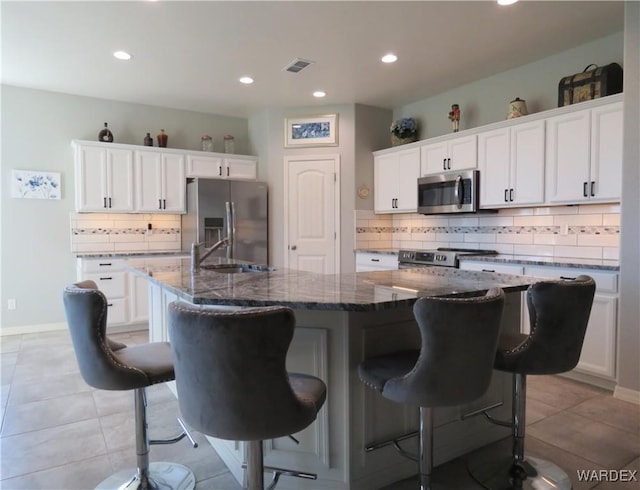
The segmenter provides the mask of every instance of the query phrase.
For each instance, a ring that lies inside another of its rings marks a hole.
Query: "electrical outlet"
[[[16,299],[10,298],[12,299],[8,299],[8,305],[7,303],[8,310],[16,310],[17,305],[16,304]]]

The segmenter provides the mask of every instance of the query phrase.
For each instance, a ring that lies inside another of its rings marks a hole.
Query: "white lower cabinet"
[[[383,254],[368,252],[356,252],[356,272],[387,270],[398,270],[398,258],[397,254]]]
[[[124,269],[124,263],[121,259],[103,258],[98,259],[80,258],[77,261],[77,281],[91,280],[95,282],[99,290],[105,294],[107,301],[107,325],[122,325],[128,323],[127,300],[127,293],[128,289],[127,280],[127,273]]]

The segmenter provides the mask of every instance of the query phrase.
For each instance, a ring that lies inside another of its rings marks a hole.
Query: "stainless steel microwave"
[[[467,213],[473,213],[478,211],[479,199],[479,170],[465,170],[464,171],[450,172],[427,176],[419,178],[417,182],[418,188],[418,212],[424,214]]]

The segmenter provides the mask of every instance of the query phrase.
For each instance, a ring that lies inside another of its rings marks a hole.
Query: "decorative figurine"
[[[453,132],[459,132],[460,112],[459,105],[457,104],[453,104],[449,113],[449,118],[452,122]]]
[[[98,140],[102,142],[113,142],[114,138],[112,133],[108,127],[108,123],[106,121],[104,124],[104,128],[100,131],[98,136]]]
[[[529,114],[526,105],[526,101],[517,97],[509,103],[509,110],[508,114],[507,119],[511,119],[523,116]]]

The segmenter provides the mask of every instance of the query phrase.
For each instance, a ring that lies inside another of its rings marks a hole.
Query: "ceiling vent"
[[[283,68],[283,71],[289,71],[287,72],[297,73],[310,65],[315,62],[298,58],[297,58],[291,62]]]

